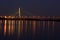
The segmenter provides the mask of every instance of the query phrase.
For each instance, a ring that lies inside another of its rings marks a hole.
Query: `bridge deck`
[[[0,20],[28,20],[35,21],[33,20],[38,21],[58,21],[59,23],[60,19],[58,18],[0,18]]]
[[[50,17],[49,15],[48,17],[42,16],[43,17],[39,16],[35,17],[37,16],[28,16],[30,17],[26,16],[19,16],[21,17],[15,16],[0,16],[0,20],[29,20],[34,21],[32,20],[39,21],[58,21],[59,22],[60,21],[60,17],[56,17],[54,16]]]

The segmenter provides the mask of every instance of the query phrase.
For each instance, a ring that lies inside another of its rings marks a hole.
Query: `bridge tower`
[[[18,17],[19,16],[20,18],[21,15],[21,11],[19,7]]]

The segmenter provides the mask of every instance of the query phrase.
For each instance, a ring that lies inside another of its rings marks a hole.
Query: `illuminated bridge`
[[[32,20],[39,21],[60,21],[59,17],[53,17],[55,16],[52,17],[48,17],[50,16],[46,17],[42,16],[43,17],[37,16],[23,16],[19,17],[13,16],[2,16],[1,18],[0,16],[0,20],[30,20],[34,21]]]
[[[32,20],[39,21],[58,21],[59,22],[60,21],[60,17],[51,16],[53,17],[47,16],[48,17],[42,16],[21,16],[20,7],[18,12],[17,15],[18,16],[0,16],[0,20],[30,20],[34,21]]]

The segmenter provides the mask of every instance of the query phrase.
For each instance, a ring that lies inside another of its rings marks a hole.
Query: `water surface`
[[[20,20],[4,20],[3,23],[0,19],[0,38],[3,40],[59,40],[60,38],[60,22],[48,21],[34,21]]]

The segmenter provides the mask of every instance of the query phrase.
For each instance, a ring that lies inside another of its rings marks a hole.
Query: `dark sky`
[[[56,0],[0,0],[0,15],[15,15],[15,14],[19,7],[21,7],[21,10],[22,14],[20,15],[34,15],[39,16],[37,15],[42,16],[54,16],[52,15],[57,16],[59,16],[60,14],[60,1]]]

